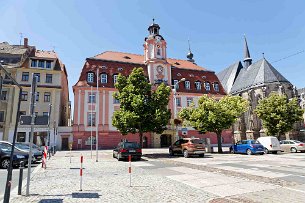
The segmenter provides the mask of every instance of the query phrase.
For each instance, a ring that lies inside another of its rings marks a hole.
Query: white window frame
[[[191,89],[190,81],[185,81],[185,88],[189,90]]]
[[[87,82],[91,82],[90,83],[94,82],[94,73],[92,72],[88,72],[87,75]]]
[[[214,83],[213,86],[215,91],[218,92],[219,92],[219,84],[218,83]]]
[[[115,84],[117,82],[118,74],[114,74],[113,77],[113,84]]]
[[[206,91],[210,91],[211,90],[210,85],[210,84],[211,83],[207,82],[206,81],[205,86]]]
[[[89,112],[88,115],[87,125],[91,127],[92,126],[96,126],[96,113],[94,112]],[[92,125],[91,123],[92,121]]]
[[[94,93],[89,92],[88,97],[88,103],[96,103],[96,94]]]
[[[202,86],[200,81],[195,81],[195,86],[196,90],[201,90],[201,86]]]
[[[193,98],[191,97],[187,97],[186,101],[187,105],[188,108],[193,102]]]
[[[104,73],[100,75],[101,79],[101,83],[103,84],[107,83],[107,74]]]
[[[176,83],[179,83],[179,80],[173,80],[174,89],[179,89],[179,84]]]
[[[180,97],[176,97],[176,107],[181,107],[181,98]]]

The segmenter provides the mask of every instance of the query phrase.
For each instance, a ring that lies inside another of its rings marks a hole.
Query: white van
[[[276,137],[272,136],[268,136],[264,137],[260,137],[256,140],[258,141],[264,146],[265,150],[265,152],[266,154],[270,152],[274,154],[277,154],[278,151],[281,151],[280,147],[280,143],[278,139]]]

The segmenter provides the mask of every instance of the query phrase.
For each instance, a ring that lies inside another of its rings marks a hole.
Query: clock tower
[[[149,26],[148,30],[149,32],[149,36],[145,38],[144,49],[144,59],[146,66],[147,64],[149,79],[151,84],[159,84],[161,83],[170,84],[170,72],[170,64],[167,62],[166,57],[166,42],[163,37],[159,34],[160,26],[154,22],[153,18],[153,23]]]

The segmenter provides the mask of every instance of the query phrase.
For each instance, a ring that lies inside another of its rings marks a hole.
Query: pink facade
[[[174,91],[170,97],[169,107],[172,113],[172,118],[175,118],[174,109],[176,106],[177,111],[186,106],[192,101],[196,104],[198,98],[204,94],[220,98],[225,94],[224,90],[214,72],[201,67],[194,63],[193,56],[188,55],[189,60],[172,59],[167,58],[166,47],[166,42],[159,33],[160,26],[156,24],[152,24],[149,28],[149,36],[145,39],[144,46],[144,55],[108,51],[87,59],[80,75],[79,81],[73,86],[74,98],[73,141],[73,149],[89,149],[91,134],[94,138],[98,129],[98,142],[99,148],[112,148],[118,144],[122,139],[139,142],[139,136],[130,134],[123,136],[112,125],[112,118],[113,112],[119,109],[119,102],[114,99],[112,95],[117,91],[114,86],[118,74],[129,75],[135,67],[142,67],[151,84],[157,85],[162,82],[167,84],[173,88],[174,84],[182,79],[186,81],[177,85],[176,97],[178,103],[174,104]],[[157,134],[151,133],[146,133],[143,145],[146,147],[158,147]],[[213,144],[216,143],[216,137],[210,133],[203,135],[194,130],[189,130],[188,135],[203,138],[210,137]],[[223,133],[224,142],[229,143],[233,140],[230,131]],[[91,127],[91,120],[94,125]],[[171,139],[171,143],[175,140]],[[168,131],[163,133],[168,134]]]

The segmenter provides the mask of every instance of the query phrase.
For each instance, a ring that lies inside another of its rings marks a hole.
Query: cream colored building
[[[54,51],[48,51],[36,50],[36,48],[28,45],[26,38],[23,45],[10,45],[6,43],[4,49],[10,50],[14,49],[18,50],[22,50],[22,57],[20,57],[18,63],[14,64],[4,62],[4,66],[22,87],[22,100],[20,108],[20,115],[30,115],[31,87],[33,76],[38,77],[35,110],[35,115],[48,115],[51,109],[49,128],[47,125],[41,126],[35,126],[34,133],[34,143],[41,145],[45,145],[48,138],[48,132],[50,129],[50,145],[61,145],[61,137],[58,137],[58,127],[63,126],[68,126],[70,122],[70,109],[67,74],[64,63],[63,65]],[[2,139],[12,141],[14,132],[14,127],[17,113],[16,113],[19,89],[10,85],[5,85],[5,89],[8,89],[6,93],[6,100],[1,102],[1,106],[0,109],[5,109],[5,120],[2,132]],[[30,137],[30,125],[18,125],[17,142],[28,142]],[[9,54],[5,53],[0,58],[4,58],[9,56]]]

